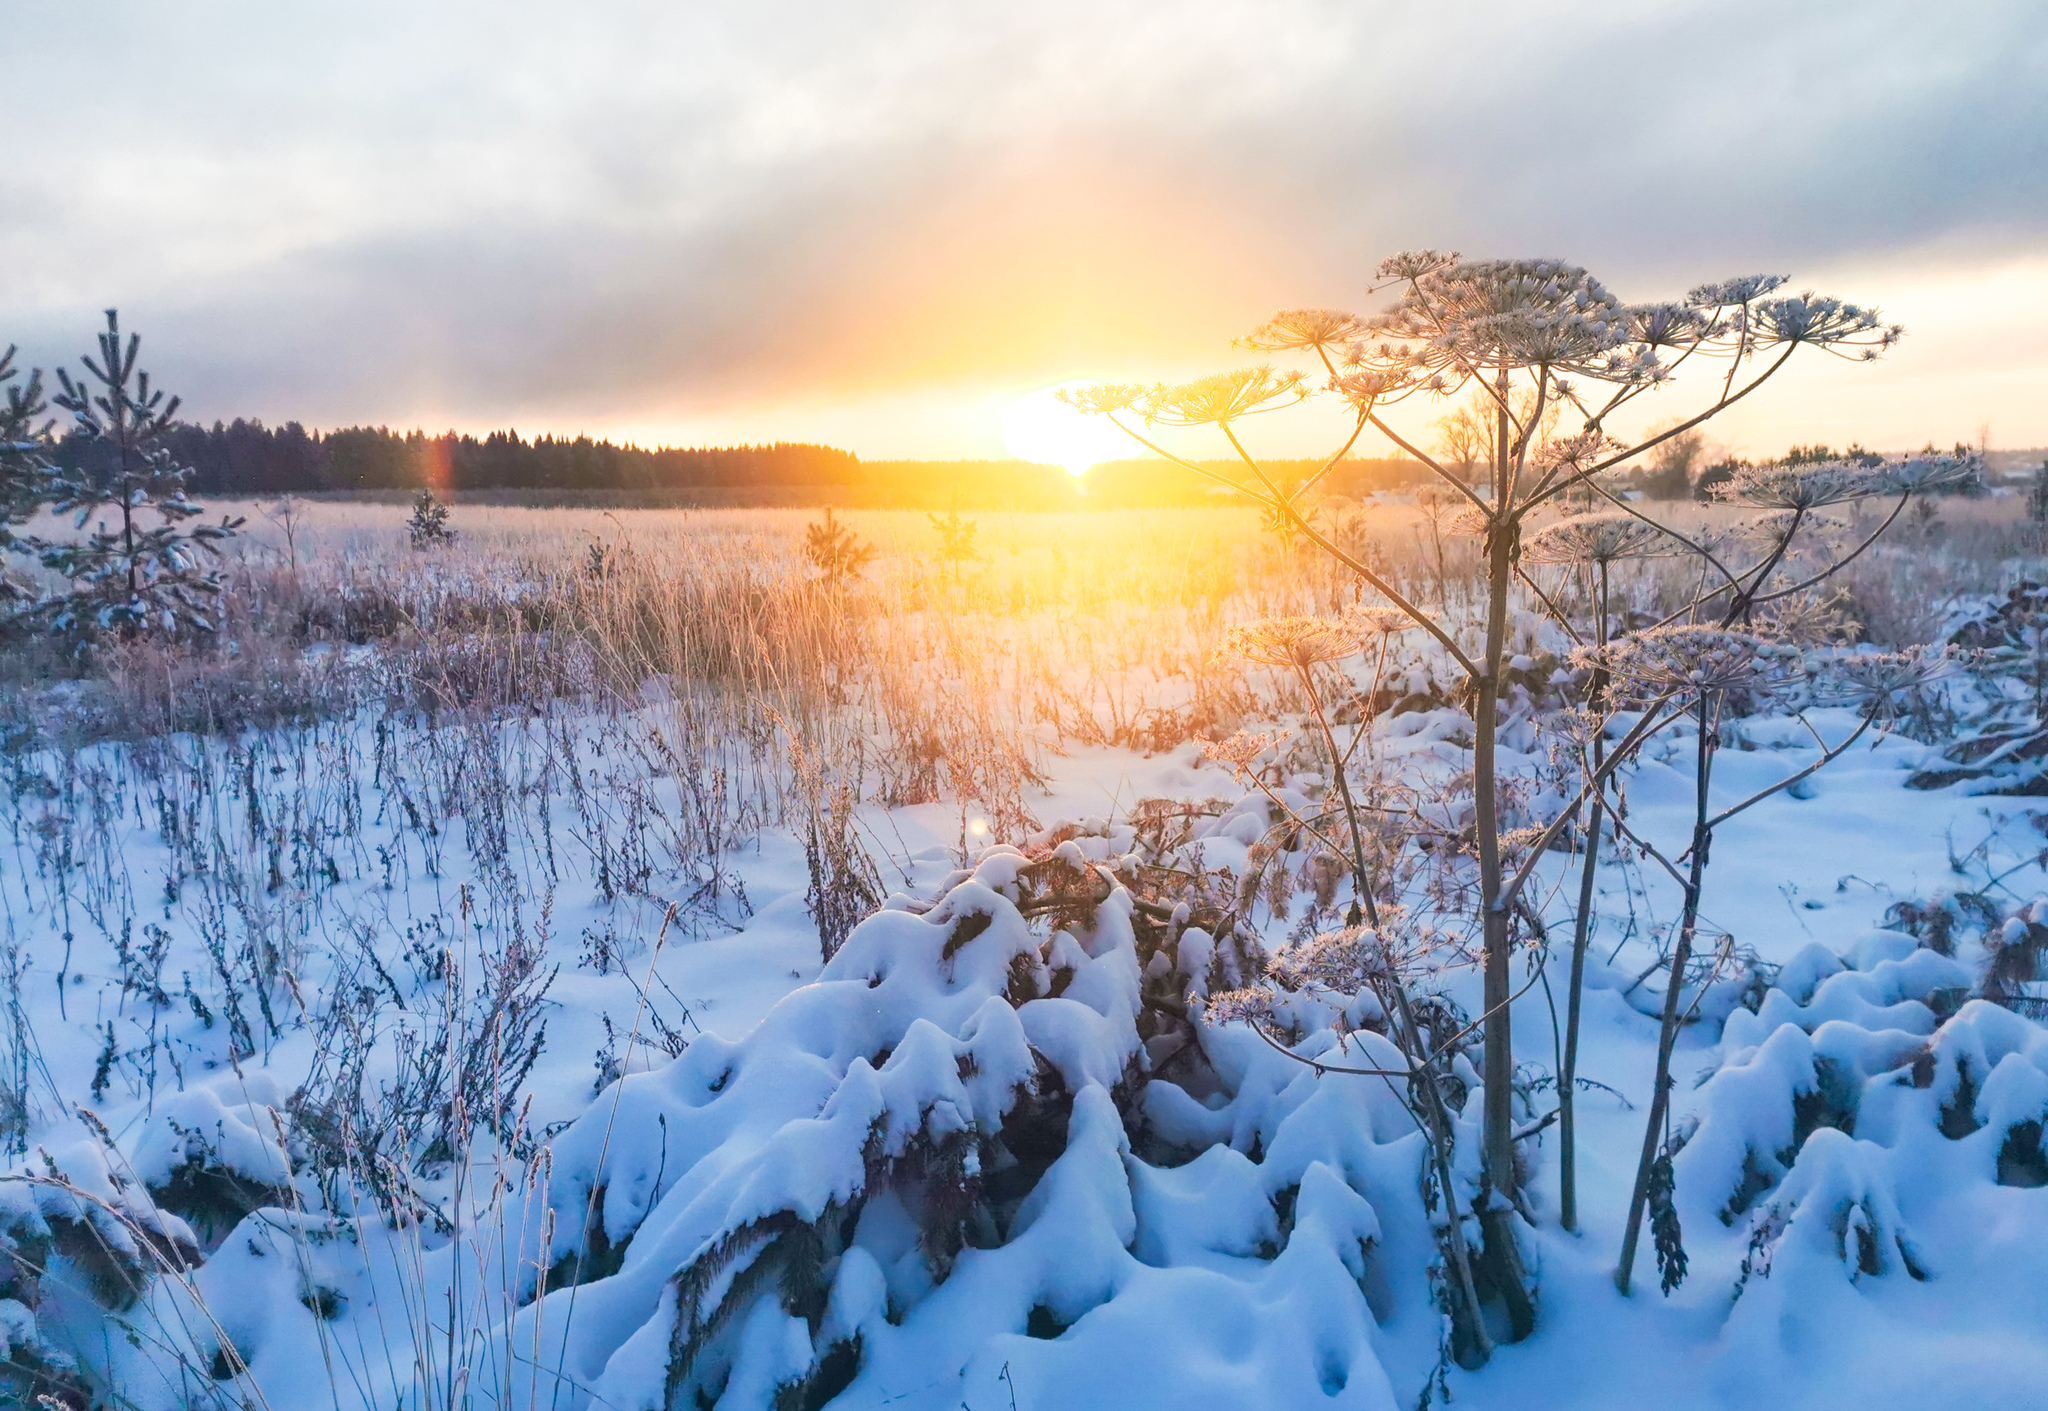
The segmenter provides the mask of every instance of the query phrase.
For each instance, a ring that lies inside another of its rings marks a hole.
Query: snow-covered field
[[[2048,1032],[1979,994],[1994,963],[2048,937],[2043,817],[2031,799],[1907,785],[1942,747],[1887,733],[1717,833],[1702,915],[1722,963],[1699,980],[1674,1067],[1675,1198],[1686,1276],[1666,1294],[1646,1247],[1628,1297],[1612,1281],[1648,1104],[1677,884],[1630,848],[1602,861],[1579,1063],[1579,1231],[1559,1227],[1554,1107],[1566,955],[1581,858],[1560,850],[1540,864],[1533,909],[1565,938],[1522,951],[1513,1024],[1529,1125],[1523,1238],[1538,1305],[1537,1331],[1471,1372],[1450,1361],[1422,1135],[1393,1081],[1308,1067],[1398,1064],[1368,993],[1305,998],[1291,1051],[1201,1008],[1256,962],[1342,923],[1311,846],[1273,834],[1272,800],[1188,740],[1154,751],[1039,734],[1024,826],[942,785],[930,799],[730,821],[687,762],[719,756],[666,681],[625,702],[573,698],[489,716],[364,706],[319,723],[13,753],[3,861],[10,1178],[0,1183],[0,1327],[16,1389],[137,1406],[920,1408],[1412,1407],[1434,1393],[1474,1407],[2026,1406],[2048,1385]],[[1466,764],[1457,708],[1445,704],[1379,717],[1369,755],[1381,787],[1427,811]],[[1817,757],[1815,737],[1784,716],[1736,720],[1715,767],[1715,803],[1739,801]],[[1691,740],[1674,733],[1626,776],[1629,827],[1675,855],[1692,826]],[[1411,916],[1436,926],[1427,987],[1453,1016],[1479,1013],[1479,981],[1436,872],[1407,873]],[[864,849],[883,906],[823,956],[820,889],[863,886],[834,841]],[[1189,878],[1239,877],[1286,872],[1246,909],[1238,939],[1209,934]],[[1314,760],[1275,749],[1254,764],[1285,800],[1322,798]],[[1464,1055],[1459,1189],[1476,1190],[1479,1085]],[[1510,762],[1540,803],[1549,742],[1532,721]],[[1809,720],[1836,741],[1854,721],[1821,709]]]

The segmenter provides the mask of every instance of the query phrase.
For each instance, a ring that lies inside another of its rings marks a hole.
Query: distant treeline
[[[1205,504],[1230,497],[1213,482],[1157,458],[1116,461],[1097,466],[1081,481],[1058,468],[1017,461],[868,461],[830,446],[796,443],[720,448],[643,448],[584,437],[525,439],[512,430],[477,436],[368,428],[310,431],[294,421],[275,428],[241,419],[211,426],[180,425],[164,441],[174,458],[193,469],[192,492],[201,497],[266,497],[286,494],[401,495],[429,487],[445,499],[468,495],[533,503],[688,504],[1009,509]],[[1422,483],[1423,467],[1404,458],[1343,461],[1323,482],[1331,493],[1355,496]],[[96,453],[91,443],[67,436],[55,448],[57,462],[74,470]],[[1319,461],[1274,461],[1268,472],[1293,483],[1317,468]],[[1237,477],[1242,466],[1217,460],[1209,468]]]
[[[512,430],[483,436],[397,432],[381,427],[310,432],[295,421],[276,428],[240,418],[230,424],[180,425],[162,443],[177,461],[193,468],[192,491],[201,495],[228,496],[432,489],[445,494],[484,490],[671,492],[701,487],[804,485],[847,478],[859,464],[852,454],[822,445],[784,443],[727,448],[642,448],[583,437],[525,439]],[[90,443],[68,436],[57,447],[58,462],[74,468],[93,453]]]

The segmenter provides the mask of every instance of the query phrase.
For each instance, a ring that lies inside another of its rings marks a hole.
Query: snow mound
[[[246,1075],[222,1073],[211,1082],[165,1097],[146,1121],[129,1160],[135,1173],[148,1189],[157,1204],[189,1221],[209,1250],[249,1213],[267,1206],[290,1207],[293,1163],[287,1149],[284,1096],[269,1073],[254,1069]]]
[[[1422,1144],[1401,1101],[1379,1082],[1321,1078],[1241,1025],[1206,1026],[1157,996],[1162,975],[1194,983],[1216,948],[1205,932],[1141,916],[1113,873],[1069,840],[1038,861],[995,850],[926,912],[888,908],[857,926],[814,984],[792,993],[741,1041],[701,1038],[664,1070],[626,1076],[554,1144],[548,1284],[575,1290],[534,1299],[504,1329],[512,1344],[561,1365],[579,1405],[760,1407],[898,1398],[903,1406],[1111,1404],[1121,1397],[1222,1407],[1305,1403],[1377,1409],[1397,1404],[1382,1354],[1397,1334],[1424,1371],[1438,1350],[1442,1320],[1427,1292],[1435,1247],[1418,1185]],[[1321,1030],[1302,1049],[1397,1062],[1384,1038]]]
[[[1845,1319],[1878,1306],[1858,1302],[1872,1286],[1940,1280],[1951,1268],[1982,1284],[2001,1244],[2023,1263],[2040,1244],[2041,1222],[2007,1198],[2048,1183],[2042,1136],[2048,1117],[2048,1030],[1984,998],[1970,1000],[1943,1021],[1930,1004],[1967,992],[1969,969],[1897,932],[1874,932],[1842,956],[1811,946],[1789,961],[1755,1013],[1737,1010],[1723,1028],[1723,1062],[1698,1086],[1691,1115],[1678,1126],[1675,1208],[1688,1231],[1712,1231],[1714,1221],[1747,1234],[1730,1330],[1797,1357],[1838,1338]]]
[[[1879,930],[1864,937],[1849,952],[1850,969],[1823,947],[1810,944],[1789,961],[1755,1013],[1738,1008],[1728,1015],[1723,1032],[1723,1050],[1732,1053],[1762,1044],[1783,1025],[1792,1024],[1810,1033],[1829,1022],[1838,1021],[1873,1030],[1893,1029],[1920,1035],[1932,1034],[1938,1017],[1926,1001],[1943,991],[1965,991],[1972,980],[1968,970],[1954,959],[1920,947],[1912,936]]]

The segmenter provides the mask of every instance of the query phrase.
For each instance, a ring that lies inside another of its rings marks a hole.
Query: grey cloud
[[[709,6],[360,6],[316,12],[220,3],[183,29],[167,7],[77,6],[59,28],[26,32],[24,196],[0,214],[0,250],[16,274],[7,335],[47,362],[85,344],[96,308],[121,301],[163,352],[158,365],[203,414],[297,415],[326,423],[441,413],[455,419],[621,417],[654,401],[680,408],[904,384],[957,360],[1015,374],[1211,329],[1219,342],[1272,302],[1361,300],[1379,255],[1415,244],[1579,258],[1633,296],[1755,267],[1797,267],[1944,238],[2009,248],[2048,231],[2048,12],[2011,0],[1947,10],[1898,3],[1418,6],[1282,0],[1261,4],[721,3]],[[112,46],[83,44],[78,9],[125,17]],[[1099,318],[1053,306],[1068,285],[1099,301]]]

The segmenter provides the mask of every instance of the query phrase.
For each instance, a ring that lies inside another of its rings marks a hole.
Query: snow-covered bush
[[[1056,1407],[1124,1385],[1230,1399],[1230,1391],[1376,1407],[1393,1405],[1374,1330],[1386,1318],[1429,1321],[1420,1266],[1430,1261],[1413,1119],[1378,1083],[1327,1083],[1238,1024],[1177,1029],[1180,1039],[1147,1045],[1142,978],[1148,965],[1130,894],[1067,845],[1037,862],[998,848],[924,913],[887,909],[857,927],[814,984],[793,993],[741,1042],[702,1038],[664,1071],[630,1077],[555,1143],[550,1205],[559,1213],[550,1259],[562,1280],[602,1273],[577,1289],[578,1321],[564,1328],[531,1309],[518,1316],[514,1342],[538,1336],[597,1397],[620,1404],[816,1405],[840,1391],[960,1374],[970,1395],[986,1394],[1006,1365],[1022,1405]],[[1322,1054],[1334,1061],[1396,1057],[1384,1040],[1323,1029]],[[1087,1315],[1087,1336],[1046,1342]],[[1043,939],[1027,916],[1063,917]],[[1199,1376],[1185,1353],[1206,1343]]]
[[[265,1207],[289,1207],[295,1203],[286,1098],[270,1074],[259,1072],[244,1077],[228,1073],[212,1082],[167,1097],[148,1118],[133,1145],[130,1168],[150,1193],[153,1204],[186,1220],[203,1248],[211,1251],[245,1216]]]
[[[1748,1246],[1738,1282],[1737,1326],[1823,1327],[1834,1300],[1863,1279],[1933,1279],[1958,1255],[1956,1213],[1977,1199],[1971,1187],[2048,1185],[2041,1133],[2048,1118],[2048,1032],[1985,1000],[1972,1000],[1943,1021],[1928,1003],[1967,984],[1966,967],[1898,932],[1870,933],[1843,957],[1811,945],[1786,964],[1756,1011],[1736,1011],[1723,1029],[1720,1064],[1703,1080],[1675,1137],[1676,1212],[1686,1230],[1728,1226],[1744,1231]]]

